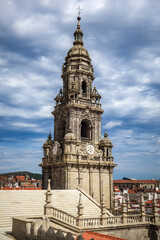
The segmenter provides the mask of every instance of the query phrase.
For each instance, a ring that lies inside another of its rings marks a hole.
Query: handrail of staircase
[[[100,208],[100,204],[87,193],[81,188],[79,186],[78,190],[82,193],[88,198],[96,205]]]
[[[83,188],[78,187],[78,190],[82,193],[88,198],[96,205],[100,208],[101,208],[100,204],[87,193],[86,194],[85,190],[81,189]],[[106,211],[108,212],[106,212],[109,216],[109,213],[112,218],[113,214],[107,210]]]
[[[54,217],[62,221],[73,225],[76,226],[77,219],[78,218],[62,210],[60,210],[52,206],[51,208],[53,211],[53,217]]]

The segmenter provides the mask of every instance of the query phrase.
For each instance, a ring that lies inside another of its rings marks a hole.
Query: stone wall
[[[52,219],[42,217],[38,219],[34,218],[24,218],[19,219],[15,218],[13,220],[13,236],[18,240],[34,239],[36,240],[43,239],[47,240],[46,236],[53,237],[48,239],[57,240],[57,235],[62,237],[62,240],[72,239],[71,234],[67,235],[65,234],[69,231],[73,232],[72,233],[72,237],[78,236],[86,231],[91,231],[96,232],[102,234],[113,236],[118,238],[122,238],[128,240],[160,240],[160,224],[143,223],[127,224],[115,225],[111,226],[91,227],[84,228],[84,226],[78,227],[71,226],[71,229],[67,224],[56,221],[58,225],[56,225],[56,229],[62,229],[62,231],[57,231],[55,235],[53,224],[55,225],[55,223]]]

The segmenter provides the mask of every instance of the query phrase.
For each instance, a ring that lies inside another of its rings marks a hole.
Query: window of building
[[[83,81],[82,84],[82,94],[85,93],[87,93],[87,86],[86,81]]]
[[[87,120],[82,120],[81,125],[81,137],[84,138],[91,138],[91,131],[90,122]]]
[[[64,137],[66,133],[66,124],[65,120],[62,120],[61,124],[60,122],[60,138],[64,138]]]

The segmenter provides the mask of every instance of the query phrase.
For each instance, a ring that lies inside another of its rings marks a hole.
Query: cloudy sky
[[[42,156],[42,146],[50,129],[53,133],[53,119],[51,112],[54,107],[54,98],[62,85],[61,68],[68,50],[72,47],[73,36],[77,23],[77,8],[80,4],[82,11],[81,27],[84,34],[84,45],[89,52],[94,67],[95,75],[94,83],[102,96],[101,104],[104,110],[102,121],[102,135],[106,129],[114,146],[113,155],[118,166],[114,172],[114,179],[120,179],[125,176],[140,179],[160,179],[160,29],[160,0],[152,0],[76,0],[0,0],[0,7],[0,173],[12,171],[27,170],[33,172],[42,172],[39,166]]]

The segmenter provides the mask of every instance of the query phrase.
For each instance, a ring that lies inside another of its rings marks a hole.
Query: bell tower
[[[52,113],[54,116],[54,137],[53,141],[50,134],[43,146],[44,155],[41,164],[43,176],[43,188],[47,187],[48,178],[50,178],[52,189],[74,189],[81,188],[100,202],[104,192],[105,201],[108,209],[112,208],[113,178],[112,180],[113,168],[117,165],[113,163],[112,150],[113,146],[106,132],[103,139],[101,139],[101,116],[103,112],[100,102],[101,97],[95,86],[93,88],[94,72],[90,57],[87,50],[85,49],[83,41],[83,33],[80,26],[80,16],[77,17],[78,22],[76,31],[74,33],[74,38],[73,47],[68,52],[63,65],[62,68],[63,89],[61,89],[55,98],[56,105]]]

